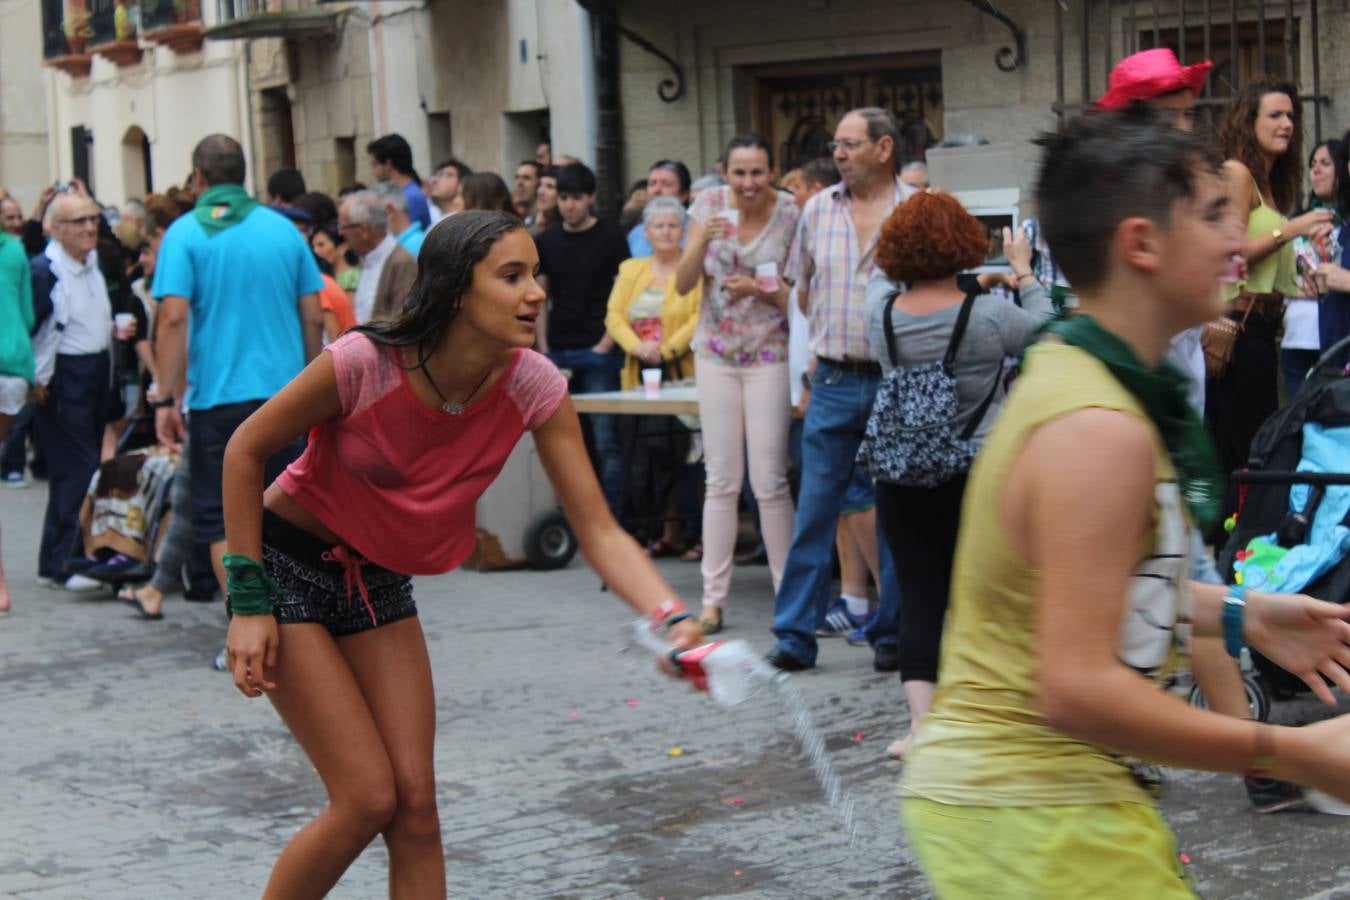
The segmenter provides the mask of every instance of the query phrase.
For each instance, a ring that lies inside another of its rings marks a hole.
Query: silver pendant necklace
[[[490,376],[493,367],[489,366],[483,376],[473,390],[462,401],[457,403],[448,399],[440,390],[427,369],[424,361],[419,361],[419,367],[436,394],[442,402],[442,410],[449,415],[461,415],[465,410],[468,404],[483,386]]]

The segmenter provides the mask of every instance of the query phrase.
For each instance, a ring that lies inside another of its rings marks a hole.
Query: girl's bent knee
[[[332,807],[343,819],[351,823],[352,827],[371,837],[383,831],[395,817],[398,809],[398,796],[391,782],[387,785],[377,785],[366,787],[348,796],[333,798]]]
[[[441,844],[441,833],[434,789],[425,793],[419,791],[416,796],[401,798],[398,807],[385,831],[386,836],[397,840]]]

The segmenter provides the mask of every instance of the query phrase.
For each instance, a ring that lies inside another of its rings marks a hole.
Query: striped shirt
[[[872,274],[879,227],[865,248],[861,248],[851,215],[851,198],[845,183],[841,182],[821,191],[806,204],[801,217],[792,251],[786,266],[786,276],[800,285],[805,279],[809,289],[809,342],[812,355],[839,360],[877,360],[877,355],[870,347],[866,314],[866,287]],[[892,210],[917,190],[895,178]]]

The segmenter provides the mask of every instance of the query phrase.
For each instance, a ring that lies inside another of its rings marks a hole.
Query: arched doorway
[[[121,143],[122,161],[122,179],[125,196],[119,200],[142,198],[153,189],[150,143],[144,131],[136,126],[130,126],[123,135]]]

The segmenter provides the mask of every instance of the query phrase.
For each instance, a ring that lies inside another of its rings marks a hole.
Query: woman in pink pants
[[[789,427],[786,306],[788,290],[780,280],[756,277],[756,268],[770,263],[783,268],[800,213],[790,195],[775,190],[771,148],[759,134],[745,133],[731,140],[724,158],[729,184],[702,192],[692,207],[685,250],[677,272],[676,291],[688,292],[703,278],[703,300],[694,346],[698,359],[698,390],[707,477],[703,516],[703,610],[699,618],[708,634],[722,627],[722,607],[728,591],[737,529],[738,502],[748,450],[750,483],[759,506],[761,530],[776,591],[791,539],[794,513],[786,475],[787,435]]]

